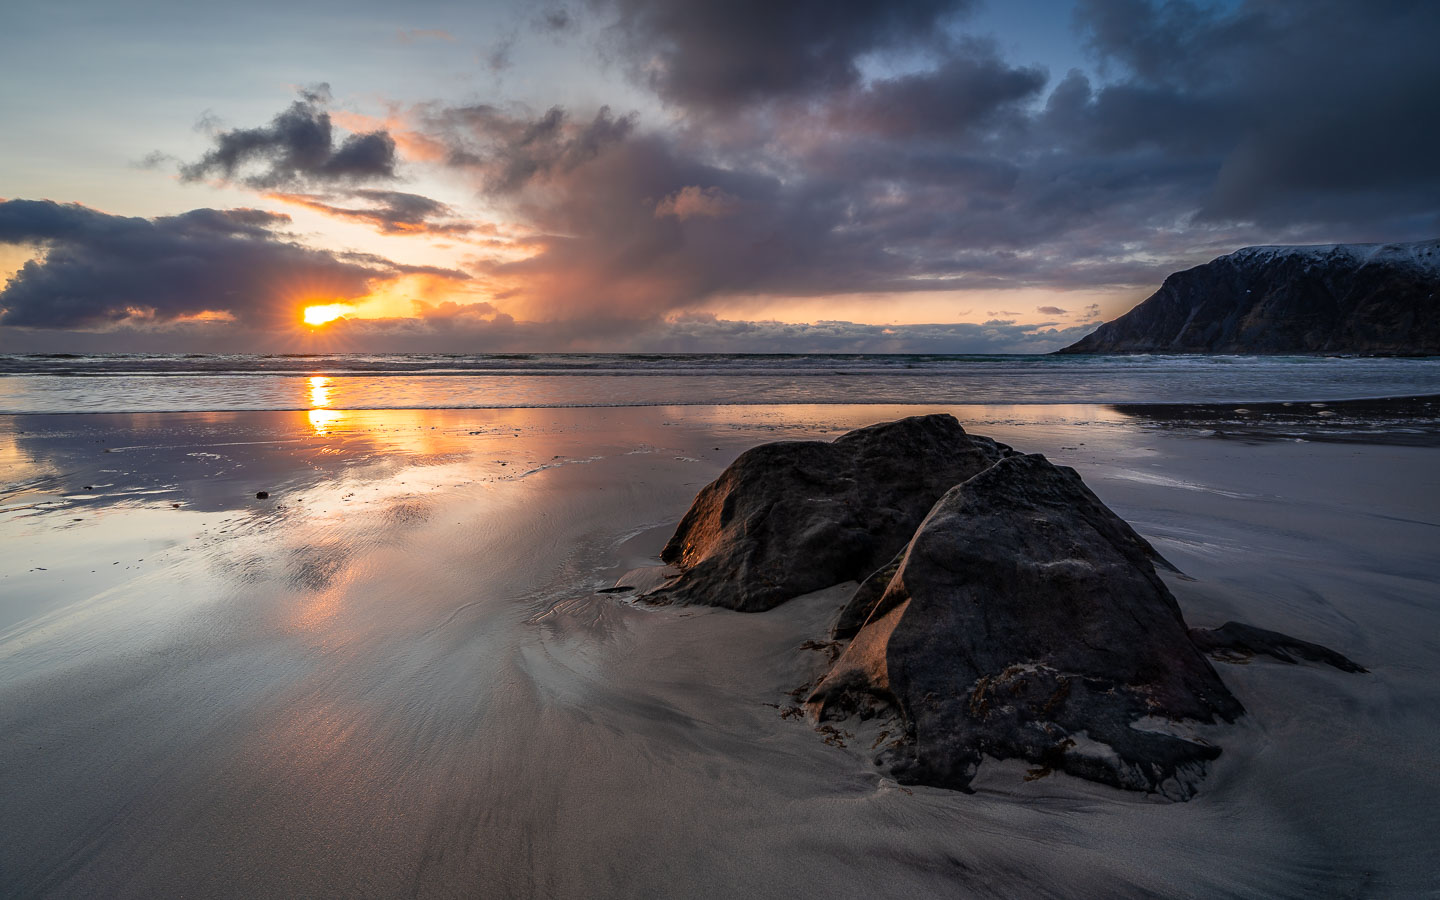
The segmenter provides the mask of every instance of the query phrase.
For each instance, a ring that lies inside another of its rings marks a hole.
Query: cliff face
[[[1296,354],[1319,353],[1440,354],[1440,240],[1406,244],[1247,248],[1168,277],[1158,291],[1135,308],[1058,353],[1189,353]]]

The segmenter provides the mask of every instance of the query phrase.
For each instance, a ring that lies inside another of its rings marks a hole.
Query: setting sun
[[[346,304],[308,305],[303,312],[303,319],[306,324],[313,326],[317,326],[327,323],[343,316],[353,311],[353,307]]]

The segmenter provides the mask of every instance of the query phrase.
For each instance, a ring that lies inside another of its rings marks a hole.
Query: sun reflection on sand
[[[317,436],[326,436],[336,429],[337,424],[344,418],[344,414],[340,411],[321,409],[310,409],[307,414],[311,426]]]

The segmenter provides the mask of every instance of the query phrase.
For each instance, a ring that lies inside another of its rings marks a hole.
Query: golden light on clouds
[[[353,312],[355,308],[348,304],[337,303],[333,304],[313,305],[305,307],[303,314],[303,319],[306,324],[312,326],[319,326],[339,318]]]

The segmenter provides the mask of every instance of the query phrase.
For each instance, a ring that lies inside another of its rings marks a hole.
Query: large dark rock
[[[1406,244],[1247,248],[1168,277],[1156,293],[1124,315],[1108,323],[1059,353],[1232,353],[1257,354],[1359,353],[1370,354],[1440,354],[1440,240]]]
[[[655,600],[722,606],[744,611],[763,611],[797,596],[849,580],[861,580],[895,556],[942,493],[1014,452],[987,438],[968,435],[953,416],[940,414],[908,418],[852,431],[831,442],[777,442],[749,449],[699,494],[661,554],[663,560],[683,573],[648,596]]]
[[[1125,788],[1185,796],[1219,748],[1179,733],[1174,723],[1229,721],[1244,711],[1189,636],[1176,601],[1153,569],[1150,545],[1097,499],[1072,469],[1053,465],[1040,455],[1012,455],[946,493],[920,526],[857,635],[807,702],[820,719],[888,712],[902,719],[905,739],[878,759],[901,781],[965,789],[983,757],[1014,758]]]
[[[895,558],[863,580],[837,617],[832,627],[831,637],[837,640],[848,640],[856,635],[882,600],[887,589],[904,558],[905,552],[903,549]],[[1152,563],[1172,572],[1179,571],[1139,535],[1132,532],[1133,540],[1138,542]]]

